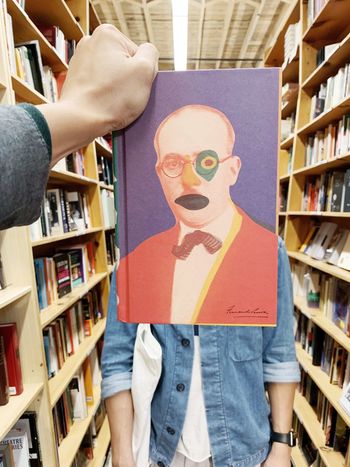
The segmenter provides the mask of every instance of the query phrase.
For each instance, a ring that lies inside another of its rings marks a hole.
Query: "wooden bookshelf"
[[[104,318],[98,321],[93,327],[91,336],[85,338],[78,348],[76,353],[69,357],[68,357],[63,366],[53,378],[48,380],[51,406],[54,406],[70,381],[82,364],[104,332],[106,319]]]
[[[306,430],[313,443],[318,449],[321,457],[326,466],[327,467],[344,467],[344,457],[338,452],[336,452],[326,446],[325,445],[325,435],[322,430],[320,424],[314,411],[303,396],[297,391],[295,396],[294,411]],[[300,463],[300,467],[303,465],[307,466],[308,464],[300,451],[302,458],[298,457],[304,464]],[[294,464],[298,467],[299,467],[299,464]]]
[[[8,404],[0,408],[0,441],[26,410],[34,410],[37,415],[37,424],[43,465],[53,467],[70,466],[100,401],[100,388],[94,387],[95,403],[88,410],[88,417],[84,420],[74,422],[69,434],[60,445],[57,455],[52,408],[84,361],[104,333],[106,317],[102,317],[93,327],[91,336],[86,337],[73,355],[68,357],[61,369],[54,378],[48,379],[42,331],[45,327],[71,307],[95,286],[100,290],[103,313],[106,313],[109,293],[111,268],[107,263],[105,233],[102,223],[101,193],[97,165],[97,153],[111,159],[112,152],[94,141],[82,150],[84,161],[84,176],[67,171],[53,170],[49,173],[48,187],[74,191],[84,192],[90,211],[91,228],[81,231],[73,231],[57,236],[48,237],[32,242],[28,226],[0,232],[1,255],[7,287],[0,291],[0,323],[16,322],[19,336],[19,349],[24,390],[20,396],[11,396]],[[38,25],[57,25],[64,34],[66,39],[78,41],[100,24],[95,10],[88,0],[52,0],[48,3],[35,0],[26,0],[24,11],[15,0],[6,0],[0,6],[0,104],[13,104],[17,102],[28,102],[36,105],[48,102],[46,98],[17,76],[11,76],[5,26],[6,12],[12,16],[14,44],[35,40],[39,42],[43,65],[49,65],[55,73],[65,72],[69,67],[40,31]],[[93,240],[95,247],[95,274],[85,283],[43,310],[39,310],[36,282],[33,259],[40,256],[52,256],[60,247]],[[102,427],[96,449],[96,466],[108,447],[109,438],[107,417]],[[108,190],[112,187],[102,186]]]
[[[298,359],[301,365],[308,374],[313,380],[332,405],[341,416],[348,426],[350,425],[350,417],[339,403],[342,393],[342,389],[335,385],[330,384],[328,375],[320,369],[320,367],[312,365],[312,359],[306,351],[301,348],[300,344],[297,343],[296,346]]]
[[[110,191],[114,191],[114,189],[113,185],[107,185],[102,182],[99,183],[100,187],[101,188],[106,189]]]
[[[112,151],[103,145],[97,140],[95,140],[96,148],[96,150],[99,156],[102,156],[107,158],[112,159]]]
[[[106,415],[97,438],[96,442],[96,446],[93,451],[94,456],[92,462],[91,460],[87,467],[102,467],[104,462],[106,452],[108,448],[110,441],[110,433],[108,419]]]
[[[291,459],[293,467],[308,467],[308,464],[306,460],[299,447],[300,446],[296,446],[292,448],[292,450]]]
[[[297,0],[270,50],[265,53],[265,66],[284,66],[284,37],[289,25],[294,24],[300,20],[301,30],[297,45],[298,55],[294,59],[299,69],[283,78],[283,84],[289,81],[299,85],[297,95],[282,108],[282,118],[288,117],[292,111],[296,113],[294,135],[281,142],[280,165],[284,170],[280,173],[280,185],[288,184],[287,210],[279,215],[280,230],[284,236],[289,258],[291,263],[302,263],[322,273],[350,283],[350,272],[328,263],[316,260],[299,251],[312,223],[317,220],[334,222],[342,228],[350,229],[350,212],[301,211],[305,185],[311,176],[319,176],[329,171],[338,170],[346,171],[350,166],[350,152],[305,167],[306,145],[309,137],[320,130],[325,130],[330,123],[335,124],[345,115],[350,112],[350,95],[345,97],[315,118],[311,118],[311,98],[318,92],[320,85],[324,83],[350,60],[350,2],[346,1],[327,0],[312,23],[308,25],[308,1]],[[325,447],[325,437],[315,414],[305,398],[298,393],[295,399],[294,411],[318,449],[321,457],[327,467],[345,467],[344,456]],[[339,404],[342,389],[329,383],[329,377],[317,367],[312,365],[312,361],[309,355],[297,344],[297,356],[301,365],[314,381],[336,410],[350,427],[350,417]],[[343,347],[346,351],[350,353],[350,338],[329,320],[321,311],[308,307],[303,298],[294,297],[294,305],[305,315]],[[317,53],[320,48],[332,43],[339,43],[323,63],[317,64]],[[300,450],[294,449],[292,455],[292,461],[296,467],[308,465]],[[287,163],[289,156],[285,149],[291,151],[291,174],[287,176]],[[288,68],[292,69],[293,60],[284,70],[285,75]]]
[[[10,400],[8,404],[0,407],[0,439],[2,439],[20,417],[40,394],[43,389],[43,383],[28,383],[24,385],[22,394],[15,396],[10,396]]]
[[[84,435],[90,424],[93,416],[95,413],[100,403],[101,399],[100,387],[95,386],[93,391],[94,395],[94,404],[88,408],[88,414],[86,418],[82,420],[78,420],[74,422],[68,434],[64,439],[60,445],[58,449],[59,461],[59,466],[70,466],[74,459],[76,453],[80,445]]]
[[[23,297],[31,292],[31,286],[22,286],[24,287],[8,285],[5,289],[0,290],[0,309],[7,306]]]

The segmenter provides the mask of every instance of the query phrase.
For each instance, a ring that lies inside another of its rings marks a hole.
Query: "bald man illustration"
[[[118,315],[121,320],[146,323],[268,325],[275,325],[277,304],[277,236],[251,219],[231,198],[230,189],[237,181],[241,167],[241,159],[233,153],[235,138],[234,128],[226,116],[217,109],[202,105],[188,105],[178,109],[166,117],[160,124],[155,135],[154,145],[157,156],[155,168],[167,202],[175,218],[175,226],[146,240],[121,260],[117,273],[119,303]]]

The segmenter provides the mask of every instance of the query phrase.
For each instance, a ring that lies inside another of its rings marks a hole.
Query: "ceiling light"
[[[183,70],[187,70],[187,57],[188,35],[188,0],[172,0],[173,39],[174,59],[174,66],[177,71]]]

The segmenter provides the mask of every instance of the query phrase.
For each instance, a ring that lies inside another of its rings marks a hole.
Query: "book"
[[[28,411],[23,413],[21,417],[15,424],[15,429],[18,429],[27,434],[29,453],[29,463],[30,467],[41,467],[42,465],[41,451],[39,438],[37,426],[37,416],[36,412],[32,411]]]
[[[5,405],[8,403],[9,399],[9,389],[8,374],[7,370],[5,353],[4,340],[2,336],[0,334],[0,406]]]
[[[0,466],[3,467],[16,467],[15,464],[13,454],[13,449],[12,444],[8,443],[10,444],[0,444]]]
[[[32,77],[33,82],[33,86],[39,93],[44,94],[43,81],[43,67],[41,57],[40,46],[38,40],[33,40],[28,42],[18,43],[17,42],[16,47],[25,47],[27,50],[27,55],[29,62],[30,70]]]
[[[344,182],[344,196],[343,211],[346,212],[350,212],[350,167],[346,172]]]
[[[338,259],[337,265],[342,268],[347,269],[345,270],[350,270],[350,235],[347,235],[347,237]]]
[[[67,294],[71,292],[72,288],[71,284],[70,265],[70,259],[68,254],[64,253],[58,253],[53,256],[55,263],[57,282],[57,287],[58,297],[60,298]]]
[[[30,464],[30,460],[28,440],[27,434],[24,430],[14,428],[8,432],[4,439],[0,440],[0,445],[6,446],[7,444],[11,444],[12,448],[14,463],[15,467],[28,467]]]
[[[276,325],[277,255],[276,212],[278,133],[278,91],[279,71],[275,68],[255,70],[217,70],[159,73],[154,84],[149,104],[142,116],[131,126],[119,133],[114,140],[114,148],[117,152],[118,210],[117,217],[121,258],[117,272],[119,302],[118,317],[121,321],[189,324]],[[245,135],[243,121],[255,130]],[[261,149],[258,159],[253,148],[258,145]],[[221,234],[212,227],[215,221],[220,227]],[[241,142],[235,146],[236,133]],[[266,95],[270,104],[266,108]]]
[[[82,419],[86,418],[87,414],[87,407],[85,390],[84,381],[84,375],[81,369],[78,374],[73,377],[69,384],[69,390],[71,395],[73,410],[73,415],[74,419]]]
[[[0,324],[0,335],[3,339],[5,351],[6,365],[8,374],[9,390],[10,395],[20,395],[23,391],[22,372],[21,367],[19,349],[19,342],[16,323],[8,323],[6,324]]]
[[[332,319],[333,323],[345,333],[347,333],[348,329],[350,310],[350,289],[349,284],[343,281],[339,280],[336,283],[335,296],[333,306],[333,312]]]

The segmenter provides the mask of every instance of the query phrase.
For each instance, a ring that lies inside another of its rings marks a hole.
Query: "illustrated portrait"
[[[269,91],[274,102],[269,109],[261,108],[262,115],[255,122],[251,96],[244,100],[238,85],[244,89],[244,79],[256,81],[255,88],[267,79],[256,72],[266,70],[232,70],[226,73],[201,72],[197,91],[188,99],[178,99],[179,93],[162,106],[162,97],[167,83],[178,76],[179,89],[189,83],[188,74],[160,73],[146,113],[118,139],[118,224],[121,259],[117,273],[118,317],[122,321],[185,324],[275,325],[277,300],[277,265],[276,202],[278,131],[278,71],[272,72]],[[209,97],[214,78],[219,76],[218,89],[224,95]],[[262,98],[258,92],[259,100],[255,104],[255,121]],[[249,141],[241,137],[248,134],[245,124],[249,125],[251,133]]]

